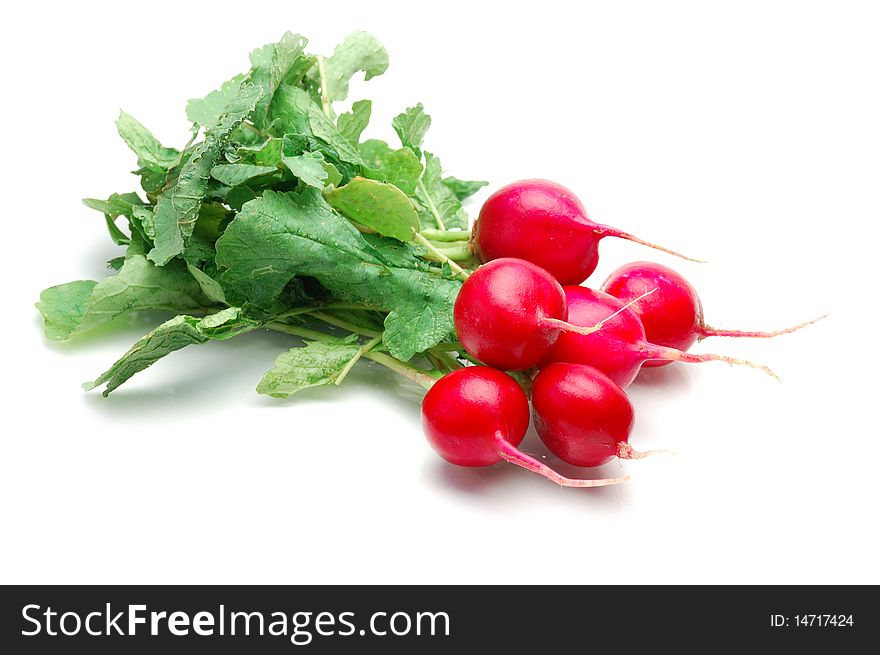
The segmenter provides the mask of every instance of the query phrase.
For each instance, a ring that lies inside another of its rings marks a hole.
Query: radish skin
[[[755,338],[770,338],[794,332],[813,324],[827,316],[823,316],[783,329],[771,331],[728,330],[711,327],[705,323],[701,301],[694,287],[682,276],[670,268],[654,262],[640,261],[624,265],[612,272],[601,287],[603,291],[625,302],[632,302],[633,310],[639,317],[644,327],[647,340],[655,344],[687,351],[694,343],[708,337],[717,336]],[[667,365],[670,361],[651,360],[645,363],[646,367]],[[656,293],[649,298],[638,298],[648,289],[656,289]]]
[[[604,319],[602,329],[587,335],[566,332],[559,335],[542,363],[567,362],[592,366],[609,376],[620,388],[625,388],[633,382],[643,364],[649,360],[676,361],[695,363],[717,361],[759,369],[778,380],[778,376],[768,367],[745,360],[714,354],[693,354],[674,348],[652,344],[647,339],[641,321],[631,307],[614,297],[602,292],[579,286],[569,286],[564,288],[569,315],[569,321],[575,325],[592,326]]]
[[[589,218],[583,204],[571,190],[548,180],[530,179],[516,182],[503,187],[490,196],[484,204],[474,226],[471,241],[471,250],[480,261],[486,262],[500,258],[513,257],[527,260],[546,269],[563,285],[580,284],[592,274],[598,263],[598,243],[604,237],[616,237],[635,242],[692,261],[698,261],[610,226],[596,223]]]
[[[628,442],[633,423],[633,407],[623,390],[598,369],[581,364],[555,363],[542,369],[532,384],[532,401],[534,412],[534,423],[539,436],[551,452],[569,464],[586,467],[601,466],[616,457],[622,459],[639,459],[655,453],[634,450]]]
[[[504,370],[512,371],[525,370],[535,366],[542,360],[560,335],[568,332],[587,336],[600,328],[619,308],[609,311],[607,315],[598,317],[594,325],[574,325],[566,320],[568,313],[564,290],[548,272],[527,261],[513,258],[501,258],[480,266],[463,284],[456,299],[453,313],[455,330],[466,352],[480,362]]]
[[[473,366],[451,372],[436,382],[427,393],[422,405],[422,422],[428,441],[438,454],[447,461],[460,466],[473,467],[491,466],[503,460],[540,475],[561,486],[586,488],[607,486],[625,482],[627,477],[592,480],[568,478],[555,471],[542,462],[518,449],[529,427],[529,402],[521,388],[511,377],[496,369],[480,366]]]

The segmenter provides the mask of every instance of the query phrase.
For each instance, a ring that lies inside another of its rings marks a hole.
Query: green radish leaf
[[[351,112],[341,114],[337,119],[337,128],[341,136],[347,140],[352,146],[357,147],[360,140],[361,135],[368,125],[371,116],[372,104],[370,100],[361,100],[353,103]]]
[[[278,90],[272,105],[272,117],[286,134],[304,135],[316,137],[331,147],[341,161],[360,166],[362,160],[358,151],[322,111],[305,90],[287,85],[282,85]]]
[[[83,199],[83,204],[104,214],[108,232],[113,242],[117,245],[128,245],[132,239],[117,226],[115,220],[120,216],[125,216],[132,220],[136,211],[142,209],[142,201],[136,193],[117,194],[113,193],[107,200],[89,198]]]
[[[190,122],[203,126],[212,126],[218,123],[220,116],[225,110],[226,106],[235,99],[243,82],[247,77],[243,74],[239,74],[222,84],[219,90],[213,91],[203,98],[189,100],[186,106],[186,116]]]
[[[37,303],[48,339],[65,341],[134,311],[163,311],[175,316],[142,339],[89,387],[107,384],[106,394],[163,356],[187,345],[227,338],[293,315],[290,311],[322,306],[330,316],[368,334],[382,334],[381,350],[403,361],[454,337],[452,312],[461,283],[450,268],[427,258],[427,249],[415,242],[419,228],[467,228],[468,218],[461,204],[486,184],[443,175],[440,159],[422,149],[431,120],[420,103],[393,118],[392,125],[402,145],[367,138],[373,104],[364,98],[337,116],[333,103],[349,99],[352,79],[385,73],[389,54],[375,38],[360,31],[345,38],[327,58],[306,54],[306,38],[291,33],[250,53],[250,68],[201,98],[190,99],[185,108],[194,137],[180,149],[166,147],[134,117],[121,111],[115,126],[137,158],[136,171],[145,196],[131,193],[82,201],[103,215],[112,241],[124,247],[124,256],[109,259],[110,276],[100,281],[80,280],[43,290]],[[357,356],[358,338],[346,341],[311,343],[283,354],[260,384],[259,392],[284,397],[305,387],[332,383]],[[457,244],[441,246],[459,259],[468,253]]]
[[[200,269],[196,266],[187,262],[187,269],[196,281],[206,298],[215,303],[222,305],[226,304],[225,294],[219,282]]]
[[[273,368],[264,375],[257,387],[257,392],[277,398],[285,398],[306,388],[333,384],[351,360],[358,354],[359,348],[352,338],[334,343],[307,342],[305,346],[293,348],[277,357]]]
[[[364,71],[366,81],[384,73],[388,67],[388,54],[384,47],[372,36],[364,32],[355,32],[347,37],[335,48],[334,53],[323,62],[323,72],[328,98],[331,102],[347,99],[348,93],[348,85],[350,80],[357,71]]]
[[[213,167],[210,173],[211,177],[219,181],[226,186],[233,187],[239,186],[248,182],[252,179],[277,172],[276,166],[265,166],[237,163],[235,164],[220,164]]]
[[[458,200],[462,201],[473,195],[483,187],[487,186],[490,183],[486,181],[473,181],[461,180],[453,176],[449,176],[442,179],[442,183],[451,190]]]
[[[216,241],[222,232],[221,226],[228,215],[228,211],[224,205],[218,202],[206,203],[201,206],[199,211],[199,215],[194,229],[192,238],[187,248],[191,245],[193,240],[196,238],[211,242]],[[213,260],[213,249],[211,249],[211,257]],[[184,258],[186,255],[186,248],[184,252]]]
[[[411,149],[407,147],[394,150],[383,141],[377,140],[368,140],[358,146],[363,160],[362,173],[364,177],[392,184],[398,187],[408,196],[414,196],[418,182],[423,170],[419,159]]]
[[[183,252],[186,241],[192,233],[199,215],[200,208],[208,189],[211,171],[218,163],[231,134],[253,111],[263,92],[259,87],[244,85],[233,101],[228,105],[215,126],[207,132],[204,141],[199,144],[182,168],[177,182],[172,189],[160,196],[154,210],[155,244],[147,257],[161,267]]]
[[[157,265],[162,266],[178,255],[182,253],[185,248],[185,241],[180,225],[182,218],[180,212],[175,209],[172,197],[173,191],[169,194],[164,194],[159,197],[153,212],[154,247],[148,254],[149,259]],[[196,198],[200,205],[205,191],[201,191]]]
[[[431,117],[425,113],[423,105],[421,103],[407,109],[393,119],[392,124],[394,129],[401,141],[402,145],[411,149],[421,160],[421,148],[425,135],[431,124]]]
[[[425,151],[425,171],[417,186],[415,197],[419,206],[419,216],[423,227],[436,228],[454,228],[467,229],[469,220],[462,207],[461,203],[451,189],[442,182],[442,167],[439,158]]]
[[[130,115],[121,111],[116,123],[117,129],[119,134],[133,152],[138,156],[139,166],[166,171],[177,162],[180,153],[177,149],[163,147],[150,131]]]
[[[131,241],[130,237],[123,232],[116,224],[113,218],[108,215],[105,215],[106,224],[112,241],[117,245],[128,245]]]
[[[334,187],[340,185],[343,179],[342,175],[338,169],[331,163],[326,161],[322,164],[327,175],[325,182],[325,186]]]
[[[202,344],[212,340],[225,340],[252,330],[259,326],[259,322],[243,317],[241,309],[232,307],[200,319],[190,316],[180,315],[160,325],[140,340],[105,372],[95,380],[84,384],[82,388],[89,390],[107,384],[102,395],[106,396],[137,373],[147,368],[163,357],[175,351],[194,344]]]
[[[155,237],[155,227],[153,210],[148,207],[135,205],[132,209],[131,223],[151,242]]]
[[[287,31],[278,43],[270,44],[252,51],[250,56],[252,67],[248,77],[249,82],[262,90],[253,113],[253,123],[259,129],[266,129],[268,125],[270,109],[275,94],[284,80],[291,80],[291,84],[297,84],[303,75],[314,63],[314,59],[303,52],[308,40],[303,37]]]
[[[324,159],[320,152],[319,152],[289,157],[282,157],[283,164],[290,170],[292,174],[306,185],[320,189],[323,188],[328,177],[328,172],[326,168]]]
[[[324,141],[335,150],[342,161],[357,165],[361,164],[362,160],[358,151],[338,130],[335,125],[320,112],[316,105],[311,104],[309,114],[309,125],[314,136]]]
[[[256,146],[243,146],[238,148],[237,155],[243,159],[247,159],[255,165],[262,166],[271,166],[276,168],[280,165],[282,152],[282,139],[273,137],[270,137],[260,144]]]
[[[89,281],[78,281],[50,288],[43,291],[37,306],[45,321],[45,332],[47,337],[54,340],[65,340],[111,321],[130,312],[145,310],[188,311],[208,307],[212,304],[181,261],[177,261],[167,267],[156,267],[141,254],[127,257],[118,273],[99,282]]]
[[[383,235],[405,242],[412,241],[419,228],[419,218],[412,204],[404,193],[394,185],[363,178],[354,178],[349,183],[330,192],[325,196],[331,206],[348,218]]]
[[[258,307],[270,307],[296,275],[313,277],[339,301],[369,305],[388,312],[382,341],[393,356],[404,360],[439,343],[453,331],[452,310],[461,282],[442,275],[417,256],[410,245],[375,235],[363,235],[347,220],[335,212],[316,189],[306,189],[298,193],[265,191],[263,196],[246,204],[217,242],[216,264],[222,270],[221,281],[227,298],[231,303],[248,302]]]
[[[88,301],[92,294],[97,282],[92,280],[80,280],[48,288],[41,292],[40,299],[36,306],[44,318],[44,332],[47,338],[56,341],[65,340],[77,332],[84,318]]]
[[[247,186],[242,186],[231,189],[228,193],[225,200],[226,204],[228,205],[237,212],[241,210],[245,203],[256,198],[257,194],[254,190]]]
[[[125,258],[124,256],[120,256],[111,259],[107,261],[107,267],[114,271],[118,272],[124,264]]]
[[[143,203],[139,196],[135,193],[116,194],[114,193],[106,200],[91,198],[86,198],[82,201],[84,205],[90,208],[101,212],[114,218],[122,215],[127,216],[132,216],[133,207],[142,205]]]

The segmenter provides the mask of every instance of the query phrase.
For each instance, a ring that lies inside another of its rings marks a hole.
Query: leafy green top
[[[114,194],[107,199],[85,199],[85,204],[103,214],[110,238],[126,252],[108,263],[115,273],[101,281],[81,280],[45,289],[38,304],[49,339],[66,340],[133,311],[160,310],[178,314],[149,333],[89,387],[106,384],[106,394],[168,353],[188,345],[229,338],[264,326],[305,338],[307,346],[283,354],[257,390],[282,397],[307,386],[341,382],[355,361],[366,357],[423,384],[445,366],[455,366],[452,306],[471,257],[466,245],[468,220],[461,203],[485,184],[443,176],[439,158],[422,149],[431,120],[419,103],[392,120],[401,143],[399,149],[377,139],[363,139],[373,111],[370,100],[355,100],[348,111],[336,114],[334,103],[348,99],[351,78],[362,71],[366,81],[387,71],[389,55],[375,38],[360,31],[345,38],[328,57],[308,54],[306,38],[290,33],[250,54],[250,70],[236,75],[203,98],[190,100],[185,107],[194,137],[181,149],[166,147],[135,118],[122,111],[116,124],[120,135],[135,155],[145,199],[137,193]],[[406,361],[420,354],[427,357],[432,369],[421,371]],[[346,330],[348,337],[331,336],[326,329]]]

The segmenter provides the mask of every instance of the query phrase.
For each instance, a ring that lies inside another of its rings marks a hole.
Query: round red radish
[[[567,313],[563,289],[548,272],[529,262],[513,258],[501,258],[480,266],[464,283],[454,304],[454,323],[457,334],[465,350],[473,357],[486,364],[505,370],[523,370],[533,367],[544,357],[561,332],[571,331],[583,334],[592,332],[593,328],[573,326],[565,321]]]
[[[422,404],[422,420],[425,433],[434,450],[446,460],[459,466],[474,467],[490,466],[504,460],[541,475],[563,486],[590,487],[605,486],[622,482],[627,478],[596,480],[581,480],[565,478],[539,461],[517,449],[527,431],[530,417],[527,397],[519,385],[505,373],[489,367],[475,366],[457,370],[448,374],[436,382],[427,393]]]
[[[602,292],[579,286],[566,286],[564,290],[567,304],[569,322],[577,326],[593,326],[591,334],[579,334],[571,331],[561,333],[543,361],[544,365],[556,362],[566,362],[588,365],[597,368],[623,389],[632,383],[644,363],[649,360],[679,361],[690,362],[722,361],[732,364],[740,364],[762,369],[769,374],[775,376],[769,368],[746,361],[715,354],[690,354],[677,349],[649,343],[639,317],[621,300]]]
[[[549,352],[543,363],[562,362],[578,363],[595,367],[613,380],[620,387],[625,388],[633,381],[646,357],[642,344],[646,345],[645,332],[637,315],[624,307],[624,303],[606,294],[582,286],[567,286],[564,290],[571,320],[575,325],[592,325],[604,320],[600,330],[588,335],[573,334],[561,335]]]
[[[481,362],[506,370],[523,370],[536,365],[558,337],[559,331],[542,324],[543,319],[550,318],[564,321],[567,315],[564,292],[554,278],[538,266],[519,259],[504,258],[493,261],[480,267],[464,282],[454,305],[454,323],[457,335],[466,351]]]
[[[427,393],[422,404],[422,421],[428,440],[439,455],[453,464],[472,467],[489,466],[502,461],[497,440],[502,439],[513,446],[518,446],[528,430],[530,415],[527,397],[517,382],[503,372],[489,367],[472,366],[448,374],[436,382]]]
[[[580,364],[556,363],[543,368],[533,382],[531,391],[535,426],[540,437],[549,450],[565,462],[578,466],[591,467],[602,465],[614,457],[631,458],[644,455],[633,450],[628,443],[633,423],[633,408],[625,393],[607,376],[595,368]]]
[[[612,227],[591,221],[583,205],[574,193],[561,185],[542,179],[530,179],[512,183],[498,190],[485,202],[475,223],[471,239],[471,248],[476,257],[484,262],[504,257],[513,257],[527,260],[545,268],[563,285],[582,283],[595,269],[598,262],[598,244],[601,238],[610,236],[626,239],[679,256],[683,256]]]
[[[640,317],[648,341],[658,345],[687,350],[697,341],[710,336],[726,336],[768,338],[792,332],[813,323],[818,319],[781,330],[766,332],[731,330],[723,330],[707,326],[704,320],[702,304],[696,291],[686,279],[674,270],[657,263],[640,261],[627,264],[614,271],[602,286],[603,291],[625,302],[633,302],[632,309]],[[663,366],[670,361],[647,361],[644,366]],[[646,296],[642,295],[653,289],[657,291]]]

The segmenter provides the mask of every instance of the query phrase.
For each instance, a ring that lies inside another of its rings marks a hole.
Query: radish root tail
[[[627,460],[636,459],[640,459],[657,455],[675,455],[675,451],[664,449],[655,449],[643,451],[636,450],[628,443],[622,442],[618,444],[618,450],[617,454],[618,458]]]
[[[663,347],[658,347],[650,351],[651,359],[657,359],[673,361],[679,361],[691,363],[700,363],[712,361],[718,361],[730,364],[751,367],[762,371],[779,382],[783,380],[771,369],[764,365],[747,360],[722,355],[712,354],[695,354],[671,348]]]
[[[611,236],[623,239],[661,251],[685,260],[697,263],[709,263],[705,260],[690,257],[678,252],[665,247],[639,238],[633,235],[608,226],[601,225],[597,231],[604,236]]]
[[[610,315],[590,327],[584,327],[575,325],[569,322],[558,319],[550,318],[543,318],[540,323],[544,327],[586,336],[602,329],[606,323],[614,318],[644,298],[659,290],[655,287],[628,302]]]
[[[718,329],[705,324],[701,324],[698,329],[699,340],[713,336],[728,337],[763,338],[769,338],[792,333],[816,323],[828,317],[830,313],[827,313],[814,319],[786,328],[773,331],[750,331]]]
[[[501,458],[510,463],[514,464],[531,472],[536,473],[561,486],[568,487],[588,488],[609,486],[619,484],[629,480],[629,476],[601,479],[579,479],[567,478],[535,458],[524,453],[503,438],[499,436],[497,441]]]

